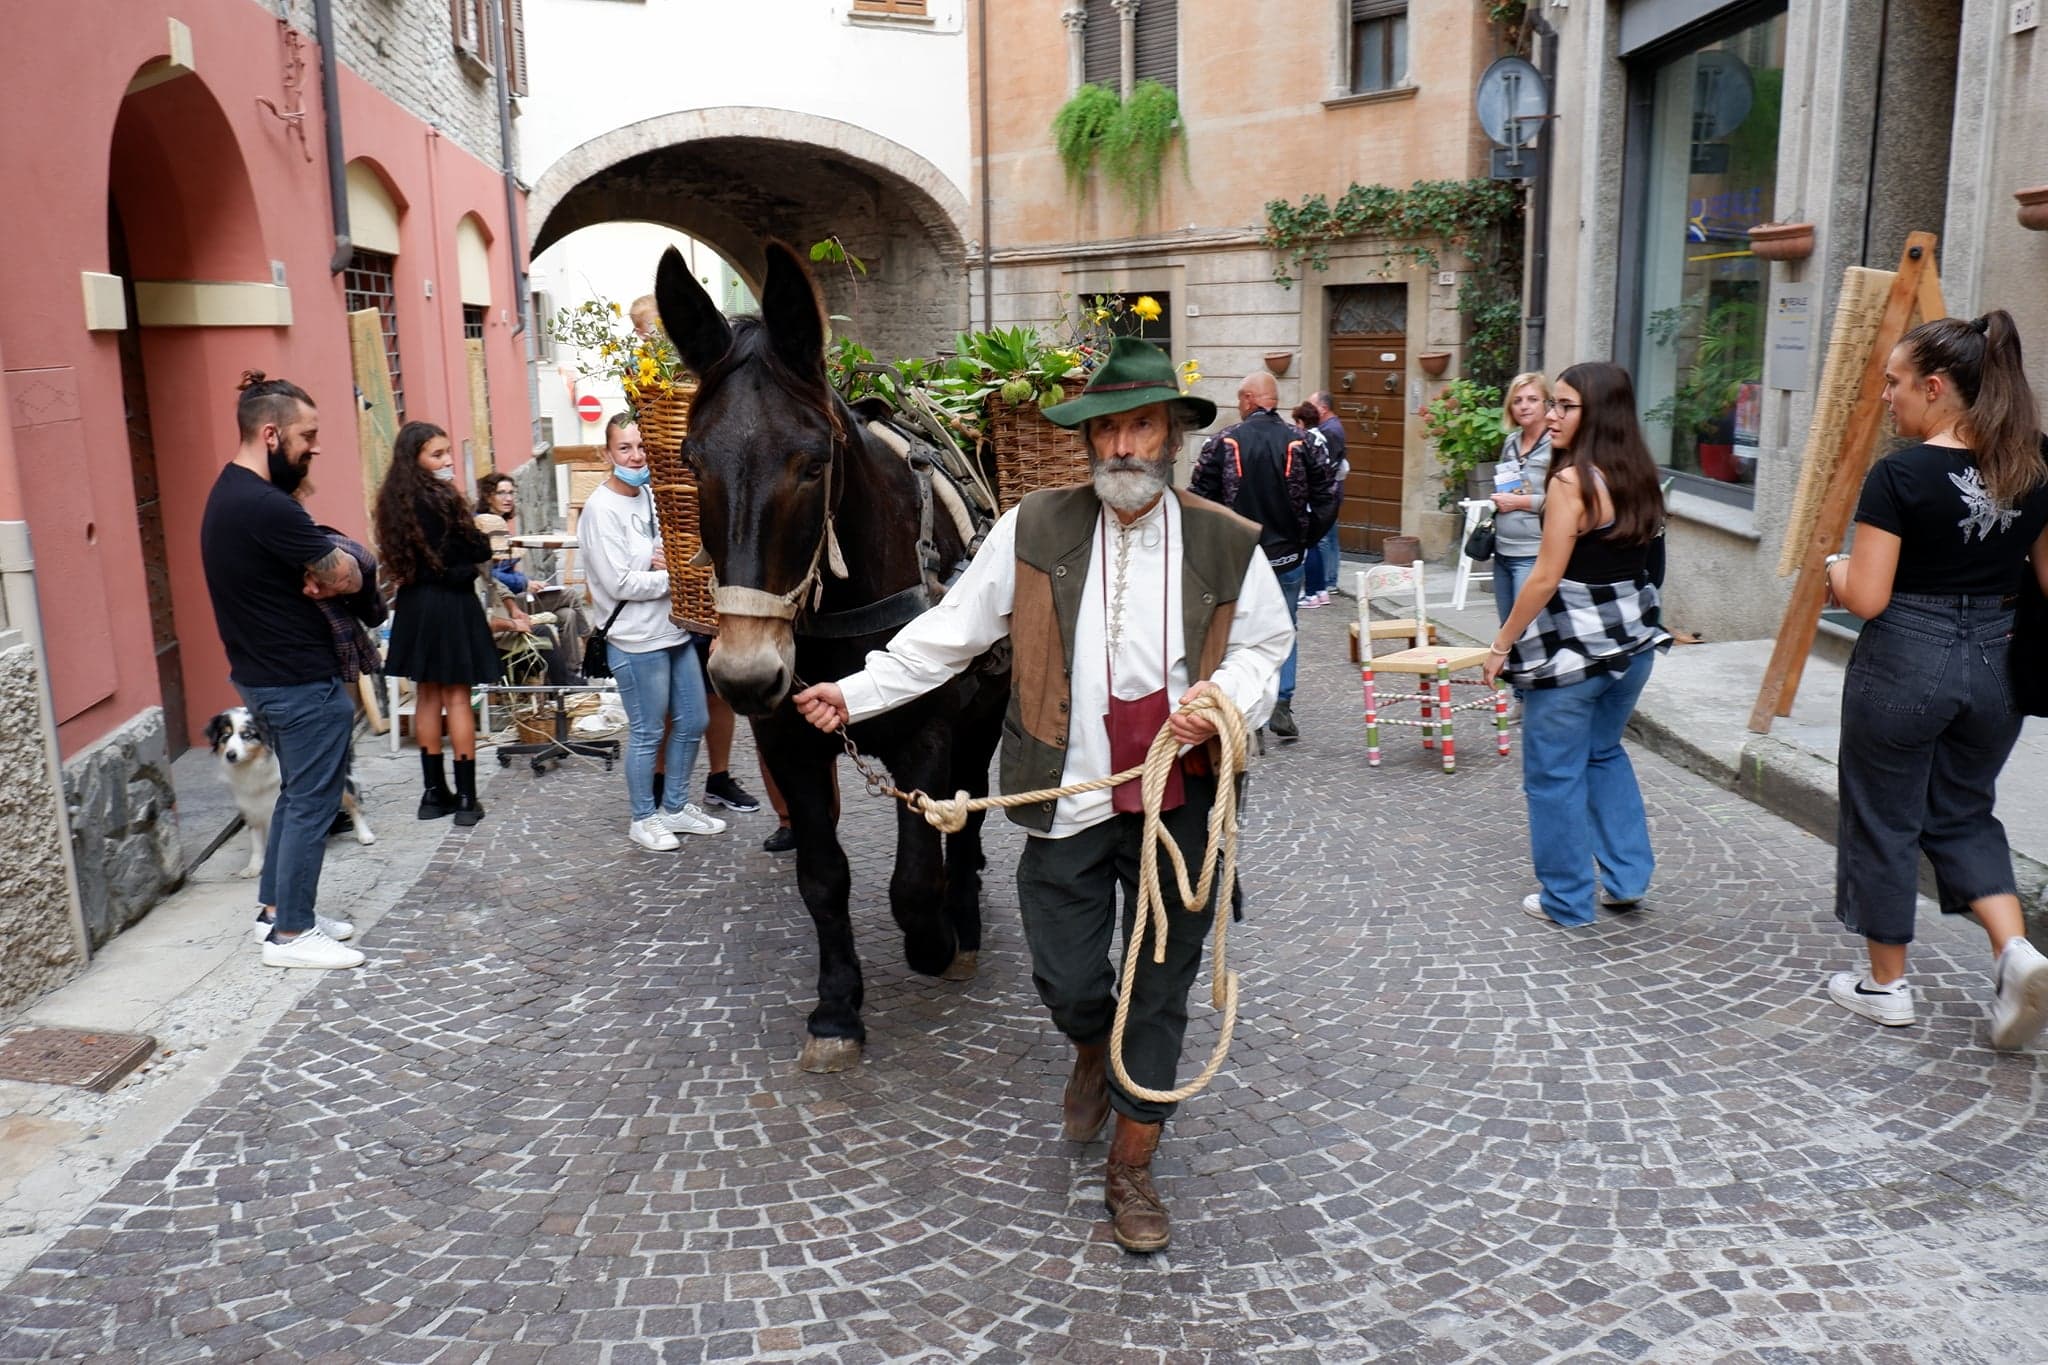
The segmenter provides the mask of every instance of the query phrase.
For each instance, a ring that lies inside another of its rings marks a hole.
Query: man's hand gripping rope
[[[795,699],[801,714],[820,730],[838,730],[848,755],[873,794],[896,798],[920,813],[931,826],[947,834],[960,831],[972,813],[1051,801],[1140,780],[1144,819],[1138,906],[1122,969],[1108,1057],[1117,1080],[1130,1095],[1155,1103],[1176,1103],[1201,1092],[1222,1067],[1234,1034],[1239,995],[1239,976],[1227,968],[1226,949],[1230,911],[1219,903],[1214,912],[1214,944],[1211,967],[1213,1006],[1223,1014],[1219,1037],[1206,1064],[1193,1080],[1171,1091],[1154,1090],[1133,1082],[1123,1062],[1123,1043],[1140,954],[1149,929],[1154,941],[1153,962],[1164,965],[1168,922],[1159,869],[1160,851],[1171,861],[1183,908],[1198,913],[1217,892],[1235,884],[1238,835],[1238,780],[1247,754],[1248,732],[1242,713],[1221,690],[1206,682],[1191,689],[1153,740],[1142,765],[1109,776],[1051,789],[972,799],[964,790],[945,800],[917,791],[903,792],[863,761],[848,732],[843,701],[831,684],[808,688]],[[1201,876],[1191,884],[1184,855],[1166,830],[1160,809],[1168,776],[1185,743],[1201,741],[1213,733],[1220,741],[1215,774],[1217,789],[1209,814]]]

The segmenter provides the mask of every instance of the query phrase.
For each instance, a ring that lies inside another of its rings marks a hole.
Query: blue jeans
[[[338,677],[314,683],[272,687],[236,686],[247,708],[269,729],[271,746],[278,761],[282,785],[270,825],[258,893],[262,904],[275,907],[276,931],[290,936],[314,928],[318,883],[324,860],[327,832],[341,807],[355,716],[350,694]]]
[[[637,822],[656,814],[653,779],[657,754],[662,752],[664,726],[669,728],[663,773],[665,802],[670,810],[680,810],[691,794],[691,775],[708,715],[701,671],[693,657],[694,642],[636,653],[610,643],[607,648],[620,698],[628,718],[629,736],[625,754],[625,769],[632,819]]]
[[[1292,621],[1298,625],[1299,602],[1303,592],[1306,569],[1303,564],[1276,575]],[[1278,702],[1290,703],[1296,688],[1298,660],[1298,642],[1291,642],[1289,653],[1280,673],[1278,688]],[[1313,557],[1316,548],[1312,546],[1308,553]]]
[[[1311,548],[1306,555],[1306,592],[1311,595],[1322,593],[1339,586],[1341,559],[1337,526],[1334,521],[1329,531],[1316,546]]]
[[[1542,905],[1554,921],[1568,925],[1585,925],[1597,919],[1593,874],[1596,863],[1609,898],[1636,900],[1646,893],[1654,868],[1643,802],[1632,765],[1622,744],[1623,729],[1651,673],[1656,651],[1647,649],[1636,655],[1624,671],[1599,674],[1571,686],[1529,689],[1524,705],[1522,739],[1532,861],[1540,883]]]
[[[1499,622],[1504,625],[1511,611],[1517,595],[1530,576],[1535,562],[1536,556],[1504,556],[1497,553],[1492,559],[1492,583]]]

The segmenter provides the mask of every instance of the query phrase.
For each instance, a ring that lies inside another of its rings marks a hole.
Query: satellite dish
[[[1509,56],[1496,59],[1481,76],[1475,97],[1477,115],[1483,129],[1496,144],[1505,147],[1532,145],[1549,113],[1548,89],[1542,73],[1524,58]]]

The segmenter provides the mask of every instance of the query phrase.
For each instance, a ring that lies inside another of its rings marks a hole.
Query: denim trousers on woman
[[[2010,599],[1894,595],[1885,611],[1862,627],[1844,682],[1838,770],[1837,915],[1846,928],[1875,942],[1899,946],[1913,939],[1920,855],[1924,852],[1934,870],[1941,909],[1949,913],[1964,913],[1975,899],[2017,892],[2004,826],[1994,817],[1995,783],[2019,735],[2023,719],[2014,706],[2007,670],[2013,614]]]
[[[1582,925],[1596,920],[1595,867],[1609,899],[1634,900],[1646,894],[1654,869],[1643,801],[1633,768],[1622,742],[1623,730],[1652,671],[1656,651],[1644,649],[1619,671],[1596,674],[1570,686],[1529,689],[1523,706],[1522,745],[1532,861],[1540,883],[1542,906],[1556,923]]]
[[[668,735],[663,765],[665,794],[671,810],[680,810],[692,790],[691,777],[708,714],[702,674],[693,656],[694,642],[638,652],[608,643],[608,653],[621,702],[626,712],[629,732],[624,765],[633,821],[650,819],[657,811],[653,782],[657,755],[662,753],[664,728]]]
[[[1305,567],[1305,593],[1310,595],[1319,594],[1340,587],[1341,556],[1338,525],[1334,523],[1319,543],[1307,552]]]
[[[338,677],[312,683],[272,687],[237,686],[245,705],[269,731],[269,742],[278,761],[281,783],[268,834],[258,892],[262,904],[275,907],[276,930],[289,935],[312,929],[328,831],[339,811],[345,787],[355,710],[349,691]]]

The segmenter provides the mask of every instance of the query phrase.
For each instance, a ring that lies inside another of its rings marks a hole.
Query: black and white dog
[[[240,877],[257,878],[263,870],[268,833],[282,784],[278,762],[269,742],[267,728],[246,708],[236,706],[213,717],[205,731],[220,768],[223,781],[230,787],[252,842],[249,860]],[[362,845],[374,844],[375,836],[365,820],[353,775],[346,775],[342,807],[352,820],[355,839]]]

